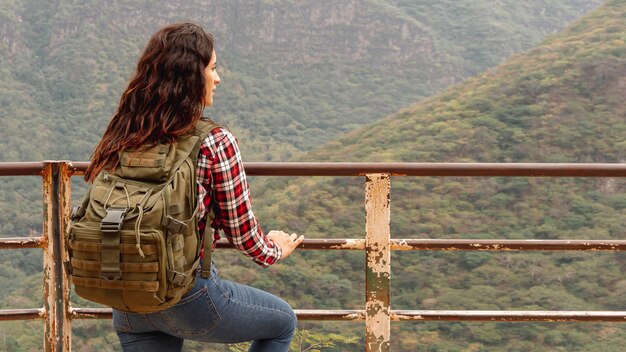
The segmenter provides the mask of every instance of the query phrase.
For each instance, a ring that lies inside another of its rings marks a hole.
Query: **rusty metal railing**
[[[530,164],[442,163],[245,163],[249,175],[276,176],[365,176],[365,206],[366,212],[365,239],[308,239],[300,246],[304,249],[345,250],[366,250],[366,304],[364,310],[296,310],[299,320],[366,320],[366,351],[389,351],[391,321],[567,321],[626,322],[626,312],[620,311],[475,311],[425,310],[390,310],[391,268],[391,250],[527,250],[626,251],[626,240],[484,240],[462,239],[390,239],[390,177],[395,176],[553,177],[626,177],[626,164]],[[44,321],[44,351],[71,351],[71,323],[73,319],[105,319],[111,317],[111,310],[106,308],[73,308],[70,303],[70,281],[63,266],[68,258],[62,235],[68,227],[70,204],[70,177],[84,173],[88,162],[47,161],[22,163],[0,163],[0,176],[40,175],[43,180],[43,236],[36,238],[0,238],[0,249],[43,248],[44,294],[43,308],[0,310],[0,320],[17,320],[40,319]],[[216,244],[221,248],[231,248],[223,239]]]

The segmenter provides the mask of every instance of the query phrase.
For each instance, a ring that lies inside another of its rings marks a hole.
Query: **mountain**
[[[626,163],[626,105],[623,98],[626,85],[626,1],[612,1],[527,52],[513,56],[509,61],[373,124],[354,131],[301,157],[306,161],[464,162],[519,162]],[[623,239],[626,232],[626,183],[623,179],[479,178],[448,177],[444,178],[392,177],[391,226],[393,238],[613,239]],[[623,299],[626,256],[622,253],[530,252],[394,252],[392,259],[392,309],[603,310],[625,310]],[[395,324],[392,333],[393,350],[468,351],[618,351],[626,340],[626,327],[610,324],[510,323],[441,323]],[[362,238],[364,229],[363,181],[361,177],[326,178],[270,179],[252,191],[261,196],[254,206],[264,226],[302,234],[311,238]],[[306,251],[287,262],[291,277],[281,268],[251,281],[271,287],[285,281],[312,282],[312,287],[298,287],[290,299],[309,308],[354,308],[362,304],[363,284],[363,254]],[[327,285],[335,288],[321,294],[318,287]],[[358,327],[351,332],[361,337]]]
[[[531,0],[523,2],[508,0],[496,2],[482,0],[452,1],[353,0],[304,2],[296,1],[189,0],[184,2],[123,0],[115,1],[50,1],[21,0],[0,2],[0,67],[2,106],[0,117],[6,126],[0,137],[0,160],[7,161],[50,159],[86,160],[113,112],[142,47],[151,33],[166,23],[189,20],[200,23],[215,35],[223,81],[216,97],[216,107],[207,112],[236,130],[249,160],[284,160],[388,114],[498,63],[515,53],[535,45],[547,34],[558,31],[566,24],[600,4],[601,0]]]
[[[110,118],[142,47],[151,33],[166,23],[189,20],[202,24],[215,35],[222,79],[216,98],[216,107],[206,112],[229,127],[238,135],[245,160],[287,160],[358,127],[382,117],[499,62],[512,54],[537,43],[545,34],[554,32],[599,4],[600,0],[517,1],[509,0],[493,3],[485,0],[445,1],[337,1],[188,1],[173,3],[161,0],[148,3],[135,0],[101,1],[51,1],[20,0],[0,2],[0,122],[0,161],[29,161],[49,159],[87,160]],[[0,188],[0,232],[9,235],[24,235],[39,230],[40,214],[30,205],[40,199],[38,182],[24,178],[6,178]]]

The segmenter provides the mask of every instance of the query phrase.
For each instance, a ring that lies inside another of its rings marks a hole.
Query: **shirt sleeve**
[[[208,207],[210,202],[215,202],[216,217],[211,226],[222,229],[228,240],[233,246],[260,265],[266,267],[278,261],[282,255],[281,248],[265,236],[252,210],[249,187],[237,142],[234,136],[226,130],[220,129],[221,135],[211,156],[201,152],[205,157],[209,157],[213,160],[207,160],[203,163],[206,167],[204,171],[199,170],[199,176],[205,173],[200,179],[211,184],[204,184],[205,187],[210,186],[211,194],[203,203]],[[215,231],[215,239],[219,239],[218,231]]]

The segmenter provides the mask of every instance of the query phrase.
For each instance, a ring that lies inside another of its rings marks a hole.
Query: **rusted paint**
[[[596,321],[601,322],[626,322],[626,311],[509,311],[435,310],[390,310],[390,317],[392,321],[506,321],[512,322],[519,321],[568,322]],[[362,321],[366,319],[366,312],[362,310],[296,310],[296,314],[300,320]],[[73,319],[111,319],[112,313],[110,308],[73,308],[71,312]]]
[[[295,312],[299,320],[303,321],[308,320],[323,321],[361,321],[365,320],[365,310],[297,310],[296,308]],[[112,319],[112,310],[109,308],[70,308],[70,314],[73,319]]]
[[[271,176],[365,176],[369,174],[382,173],[397,176],[449,176],[492,177],[496,176],[519,177],[626,177],[626,164],[598,164],[538,163],[398,163],[334,162],[330,163],[318,162],[292,162],[288,163],[274,162],[248,162],[244,164],[248,175]],[[89,165],[88,162],[73,162],[73,175],[82,175]],[[0,175],[2,169],[0,162]]]
[[[564,322],[581,322],[586,321],[609,322],[626,322],[626,312],[608,311],[571,311],[567,312],[559,311],[453,311],[423,310],[403,311],[391,311],[390,316],[392,321],[502,321],[506,322],[523,321]],[[294,310],[300,321],[313,320],[354,321],[365,321],[365,310]],[[111,309],[103,308],[74,308],[72,312],[73,319],[111,319]]]
[[[476,310],[470,311],[460,310],[456,311],[452,310],[411,310],[407,311],[391,311],[391,319],[394,321],[492,321],[515,322],[534,321],[539,322],[586,322],[590,321],[599,322],[626,322],[626,312],[622,311],[486,311]]]
[[[59,161],[46,161],[43,174],[44,222],[43,246],[44,298],[44,313],[46,317],[44,327],[44,351],[70,351],[71,345],[67,330],[70,325],[64,323],[69,321],[69,316],[66,309],[67,302],[65,298],[64,286],[69,285],[67,280],[64,280],[64,272],[62,267],[63,249],[63,239],[62,232],[68,219],[65,208],[69,207],[69,199],[67,199],[69,184],[69,176],[61,174],[66,172],[65,162]],[[69,300],[69,290],[66,296]],[[62,185],[62,178],[66,185]]]
[[[491,240],[477,239],[391,239],[391,250],[440,250],[451,251],[464,250],[497,251],[536,250],[545,251],[626,251],[626,240],[517,240],[495,239]],[[305,239],[299,248],[310,250],[365,250],[365,239]],[[235,249],[227,240],[223,239],[216,242],[217,248]],[[4,241],[0,239],[0,249]]]
[[[322,320],[345,321],[360,321],[365,320],[365,310],[295,310],[296,315],[300,321],[311,320],[315,320],[317,321]]]
[[[305,239],[301,245],[297,248],[311,250],[365,250],[365,239]],[[225,239],[221,239],[216,242],[216,248],[233,249],[236,248]]]
[[[328,248],[329,249],[352,250],[364,250],[365,248],[365,240],[359,239],[346,239],[344,244],[334,245],[331,244]]]
[[[366,351],[389,351],[390,339],[390,228],[390,174],[371,174],[366,176],[365,208],[366,212],[366,239],[365,244],[366,258]]]
[[[43,248],[43,241],[42,237],[15,237],[13,238],[4,238],[0,239],[0,249],[13,249],[34,248]]]
[[[44,162],[0,162],[0,176],[42,176],[45,171],[45,167]]]
[[[570,164],[558,163],[554,164],[542,163],[353,163],[349,162],[339,163],[307,162],[293,163],[249,162],[245,164],[246,172],[251,175],[276,176],[366,176],[370,174],[384,174],[398,176],[429,176],[492,177],[496,176],[519,177],[626,177],[626,164]]]
[[[112,308],[70,308],[69,314],[70,314],[72,319],[112,319]]]
[[[42,174],[43,211],[44,216],[43,221],[43,235],[42,244],[44,245],[43,252],[44,299],[43,305],[45,321],[44,326],[44,351],[48,352],[55,351],[56,342],[55,339],[57,326],[55,317],[56,301],[55,293],[56,279],[54,273],[54,256],[52,235],[53,237],[55,232],[54,214],[55,208],[55,199],[53,180],[53,163],[45,163],[44,170]]]
[[[45,317],[45,312],[41,309],[7,309],[3,310],[0,310],[0,321],[23,320],[35,320],[39,319],[43,320]]]
[[[59,231],[55,239],[55,243],[58,248],[55,254],[56,259],[56,269],[55,274],[60,282],[57,292],[61,302],[58,306],[59,322],[62,328],[58,336],[62,341],[61,350],[66,351],[71,351],[71,302],[70,298],[71,286],[71,280],[67,272],[69,272],[65,266],[69,261],[67,238],[70,223],[71,203],[71,171],[72,167],[70,162],[63,162],[60,164],[59,183],[59,199],[58,203]]]
[[[496,239],[492,240],[474,239],[393,239],[391,242],[391,250],[472,250],[495,251],[528,250],[540,250],[553,251],[560,250],[587,251],[626,251],[626,240],[535,240],[531,239],[527,240],[516,240]]]

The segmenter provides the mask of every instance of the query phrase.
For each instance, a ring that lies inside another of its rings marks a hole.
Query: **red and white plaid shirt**
[[[266,267],[278,261],[282,255],[281,248],[264,235],[252,211],[249,188],[236,138],[227,130],[222,128],[214,128],[201,144],[197,166],[198,200],[200,204],[199,215],[199,233],[204,233],[207,211],[211,206],[211,202],[217,202],[215,208],[219,210],[210,226],[213,228],[214,244],[220,237],[218,229],[222,229],[230,243],[247,256],[260,265]]]

